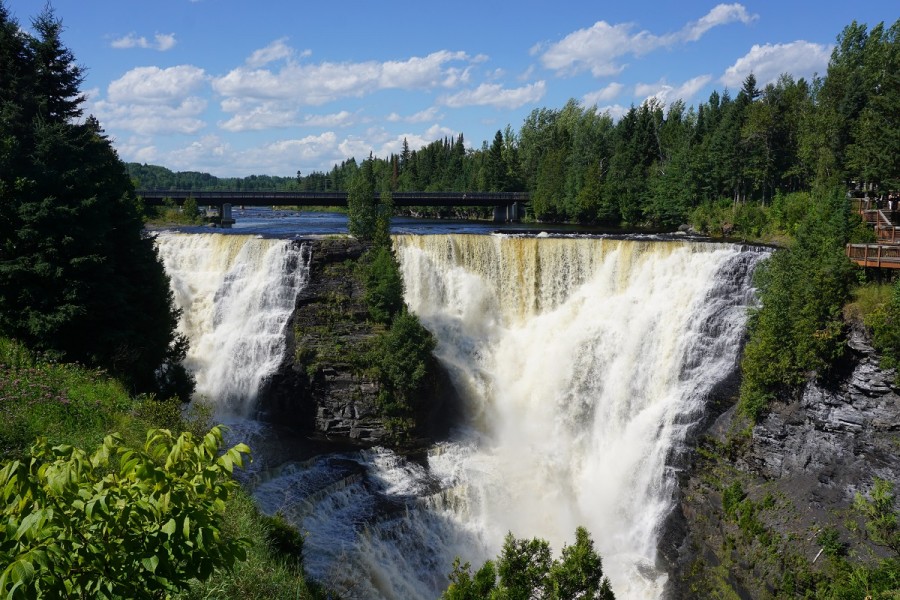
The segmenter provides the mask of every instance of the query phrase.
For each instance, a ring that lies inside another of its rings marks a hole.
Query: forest
[[[826,73],[808,80],[783,74],[774,82],[760,84],[751,73],[739,90],[717,90],[695,108],[679,100],[666,106],[653,98],[630,108],[620,120],[571,99],[563,108],[535,108],[516,131],[510,124],[476,148],[468,147],[463,134],[435,141],[417,150],[404,143],[399,154],[371,158],[379,191],[527,191],[531,196],[530,216],[537,221],[640,225],[671,227],[697,220],[696,212],[704,206],[770,206],[778,196],[818,188],[858,188],[876,194],[900,189],[900,19],[891,26],[853,23],[840,32]],[[315,172],[291,178],[259,175],[245,178],[218,178],[196,172],[174,173],[163,168],[133,163],[127,166],[140,187],[159,189],[243,189],[347,190],[362,161],[352,157],[325,173]]]

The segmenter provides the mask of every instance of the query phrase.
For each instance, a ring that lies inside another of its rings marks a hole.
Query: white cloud
[[[656,35],[646,30],[634,32],[634,23],[610,24],[604,21],[599,21],[589,28],[576,30],[544,50],[541,44],[532,48],[532,54],[543,52],[540,58],[543,65],[563,75],[572,75],[588,70],[596,77],[615,75],[623,69],[620,59],[626,55],[640,56],[662,47],[670,47],[679,43],[696,41],[711,28],[737,21],[749,23],[757,17],[749,14],[741,4],[719,4],[699,20],[686,24],[681,30],[663,35]]]
[[[618,96],[624,88],[624,84],[616,82],[612,82],[600,90],[586,94],[583,98],[585,105],[590,106],[598,104],[602,102],[607,102]]]
[[[432,106],[432,107],[408,116],[402,116],[396,113],[392,113],[385,118],[390,122],[398,122],[415,123],[430,122],[441,118],[438,107]]]
[[[286,45],[286,38],[282,38],[274,41],[264,48],[255,51],[247,58],[246,63],[250,68],[258,68],[275,61],[288,58],[293,55],[293,49]]]
[[[262,100],[281,99],[290,101],[298,105],[319,105],[345,97],[360,97],[378,90],[389,89],[431,89],[457,83],[464,78],[464,72],[445,66],[449,63],[468,60],[468,56],[463,52],[439,51],[424,57],[413,57],[404,61],[375,62],[302,64],[290,61],[277,71],[242,67],[234,69],[225,75],[213,80],[213,88],[223,96]]]
[[[249,110],[240,112],[226,121],[218,123],[219,127],[225,130],[233,132],[291,127],[297,120],[297,112],[293,110],[280,108],[276,103],[264,103]]]
[[[676,101],[680,99],[689,104],[691,99],[705,86],[712,80],[712,76],[708,75],[702,75],[693,78],[676,87],[661,80],[655,83],[649,84],[637,83],[634,92],[636,96],[647,100],[655,98],[664,104]]]
[[[630,109],[630,107],[625,107],[619,104],[615,104],[599,107],[597,109],[600,114],[608,114],[612,119],[617,121],[623,117]]]
[[[107,94],[110,101],[116,103],[153,104],[163,103],[168,104],[178,103],[189,97],[205,84],[207,77],[203,69],[189,65],[182,65],[163,69],[154,66],[148,67],[139,67],[131,70],[108,86]]]
[[[355,115],[348,111],[344,110],[337,113],[322,115],[308,115],[304,117],[300,125],[311,127],[347,127],[354,124],[353,120]]]
[[[441,103],[449,107],[458,108],[468,106],[490,106],[503,109],[513,109],[518,108],[526,104],[539,101],[545,95],[546,87],[544,80],[535,83],[512,89],[505,89],[499,84],[493,84],[483,83],[473,90],[467,90],[442,98]]]
[[[735,3],[736,4],[720,4],[715,7],[706,15],[697,21],[688,24],[682,29],[680,37],[686,41],[698,41],[702,35],[714,27],[739,21],[746,25],[758,19],[758,15],[748,13],[746,9],[743,5]]]
[[[166,51],[172,49],[177,43],[174,33],[166,34],[155,34],[152,42],[143,36],[139,37],[133,32],[121,38],[114,39],[110,44],[112,48],[121,49],[139,48],[150,49],[154,49],[160,51]]]
[[[160,104],[122,104],[101,100],[94,102],[92,108],[97,117],[105,127],[125,130],[147,135],[156,134],[195,134],[207,125],[200,117],[207,107],[207,100],[197,97],[188,97],[176,105]]]
[[[833,46],[799,40],[785,44],[776,44],[754,45],[746,55],[740,58],[726,70],[720,80],[724,85],[738,89],[750,72],[755,75],[759,87],[775,81],[782,73],[788,73],[797,78],[810,76],[817,72],[821,73],[826,70]]]

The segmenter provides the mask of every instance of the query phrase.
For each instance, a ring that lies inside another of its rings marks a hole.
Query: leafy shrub
[[[871,332],[873,345],[881,355],[881,365],[886,368],[896,368],[900,363],[900,281],[894,285],[888,300],[880,304],[863,317],[864,322]]]
[[[0,593],[10,599],[44,597],[152,598],[188,587],[191,578],[207,579],[217,567],[229,569],[246,555],[247,541],[222,535],[222,518],[229,493],[239,485],[230,477],[234,465],[240,466],[249,449],[242,443],[217,456],[222,443],[222,429],[215,427],[200,440],[186,432],[176,438],[167,430],[150,430],[142,451],[128,448],[117,434],[109,435],[92,455],[70,445],[51,446],[41,439],[32,448],[28,460],[8,462],[0,472],[0,490],[4,507],[0,561],[6,566],[0,577]]]

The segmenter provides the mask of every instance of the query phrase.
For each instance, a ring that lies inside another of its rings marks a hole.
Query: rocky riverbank
[[[849,341],[850,358],[845,372],[830,382],[809,382],[796,401],[774,404],[766,417],[750,429],[731,407],[710,425],[698,444],[690,464],[682,476],[678,501],[660,547],[671,566],[671,598],[711,597],[732,598],[788,597],[814,584],[832,555],[862,562],[881,555],[883,551],[865,540],[859,519],[852,507],[856,493],[867,494],[877,477],[900,485],[900,400],[893,370],[882,370],[862,327],[852,329]]]

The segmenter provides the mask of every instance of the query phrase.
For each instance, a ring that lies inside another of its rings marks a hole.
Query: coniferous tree
[[[185,342],[174,334],[177,317],[167,279],[151,239],[146,235],[127,172],[93,116],[80,123],[73,121],[82,114],[81,70],[61,40],[62,25],[48,7],[34,22],[35,35],[10,35],[8,13],[0,6],[3,34],[12,51],[4,47],[3,56],[14,68],[0,73],[0,89],[8,89],[15,77],[19,94],[0,96],[0,114],[18,114],[23,120],[18,123],[0,122],[0,140],[15,134],[14,144],[4,143],[4,168],[0,176],[0,192],[3,202],[3,226],[0,230],[0,332],[60,358],[105,368],[141,392],[191,388],[177,362],[183,357]]]

